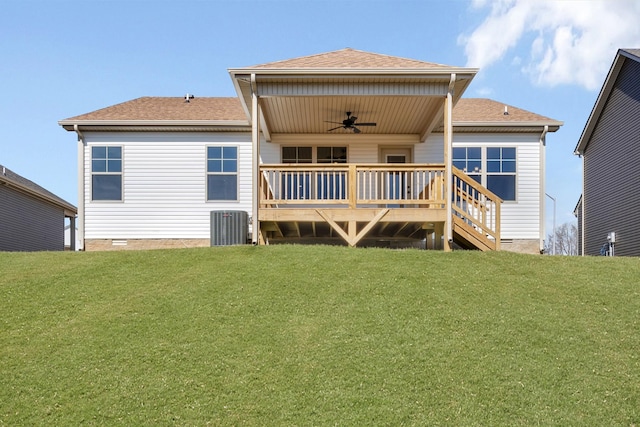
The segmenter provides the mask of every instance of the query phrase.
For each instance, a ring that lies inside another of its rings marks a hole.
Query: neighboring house
[[[615,237],[613,244],[615,255],[640,256],[640,193],[638,189],[638,179],[632,174],[628,177],[621,177],[621,173],[635,170],[640,162],[640,49],[619,49],[574,152],[583,157],[583,192],[575,212],[579,222],[579,249],[581,255],[602,255],[609,246],[609,237]]]
[[[29,180],[0,165],[0,251],[61,251],[65,249],[64,236],[65,218],[69,218],[71,223],[75,225],[76,207]]]
[[[448,250],[459,247],[487,250],[504,249],[538,253],[544,245],[544,150],[547,133],[556,131],[563,123],[489,99],[460,99],[478,70],[419,61],[348,49],[228,71],[238,98],[183,97],[177,98],[143,97],[58,122],[79,137],[79,237],[86,250],[199,246],[220,243],[228,232],[248,233],[248,241],[257,244],[286,242],[426,247]]]
[[[65,250],[73,250],[78,251],[81,246],[78,236],[78,231],[76,226],[72,229],[70,224],[67,224],[64,229],[64,244]],[[72,232],[73,234],[73,241],[74,243],[72,247]]]

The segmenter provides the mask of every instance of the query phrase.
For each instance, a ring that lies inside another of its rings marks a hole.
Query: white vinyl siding
[[[539,239],[541,235],[540,225],[541,203],[540,149],[539,134],[459,134],[454,134],[453,147],[516,147],[516,201],[504,201],[501,210],[501,239]]]
[[[189,238],[208,239],[210,235],[210,212],[216,210],[246,210],[251,216],[252,198],[252,146],[250,133],[200,133],[196,132],[154,133],[123,133],[85,132],[84,169],[85,239],[100,239]],[[517,201],[502,204],[502,239],[539,239],[541,235],[540,224],[541,200],[540,151],[539,134],[468,134],[454,133],[454,146],[517,147]],[[267,164],[281,163],[281,146],[347,146],[348,161],[354,163],[379,163],[381,147],[412,147],[414,163],[443,163],[443,134],[434,134],[423,143],[409,143],[392,137],[366,139],[360,135],[340,137],[304,136],[273,142],[261,141],[260,162]],[[95,145],[118,145],[123,147],[123,203],[91,202],[91,147]],[[206,147],[226,144],[238,147],[238,201],[207,201]]]
[[[469,146],[484,147],[515,147],[517,152],[516,175],[516,200],[502,203],[502,213],[501,230],[503,239],[540,239],[542,234],[540,227],[541,204],[540,195],[542,182],[540,172],[540,133],[530,133],[500,134],[496,133],[454,133],[453,145],[457,147]],[[413,147],[413,163],[444,163],[444,143],[443,134],[436,133],[428,137],[424,143],[409,144],[405,141],[399,142],[391,136],[387,138],[377,138],[373,141],[359,135],[354,136],[348,135],[341,139],[348,148],[348,161],[352,163],[379,163],[380,148],[396,146]],[[315,136],[301,136],[293,142],[286,141],[281,145],[339,145],[336,139],[314,135]],[[261,156],[263,163],[280,163],[280,143],[262,143]]]
[[[115,144],[123,147],[123,203],[91,202],[91,185],[85,185],[85,239],[197,238],[204,239],[210,238],[210,212],[214,210],[244,210],[251,213],[251,134],[229,133],[91,133],[85,133],[85,182],[91,182],[91,146]],[[206,146],[226,144],[238,147],[238,201],[206,201]]]

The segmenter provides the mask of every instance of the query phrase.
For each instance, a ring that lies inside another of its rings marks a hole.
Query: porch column
[[[252,173],[253,177],[252,190],[252,244],[257,245],[259,242],[259,230],[260,226],[258,218],[258,203],[260,179],[259,171],[260,161],[260,152],[259,113],[259,109],[256,77],[255,72],[251,74],[252,118]]]
[[[457,74],[453,73],[450,80],[449,87],[445,100],[444,107],[444,153],[445,175],[445,187],[446,209],[446,214],[444,234],[444,251],[451,251],[453,238],[452,231],[452,202],[453,198],[452,191],[452,127],[452,107],[454,86]]]
[[[78,187],[78,201],[77,212],[78,230],[79,250],[85,250],[85,188],[91,180],[90,176],[88,182],[85,173],[85,160],[86,142],[83,134],[80,130],[78,125],[74,123],[74,130],[78,136],[77,163],[78,167],[77,171]]]
[[[70,220],[70,251],[76,251],[76,226],[75,215],[69,216]]]

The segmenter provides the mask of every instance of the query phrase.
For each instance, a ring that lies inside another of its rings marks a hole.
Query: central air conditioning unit
[[[217,246],[243,245],[247,243],[248,231],[248,213],[245,211],[225,211],[211,211],[210,238],[210,246]]]

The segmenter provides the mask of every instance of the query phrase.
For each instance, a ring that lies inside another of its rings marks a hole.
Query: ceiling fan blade
[[[376,123],[357,123],[354,125],[361,126],[376,126]]]
[[[352,128],[354,133],[361,133],[361,131],[357,128],[354,126],[350,127]]]
[[[326,123],[341,124],[343,124],[343,122],[327,121],[323,121]]]
[[[335,127],[331,129],[326,130],[328,131],[331,131],[341,128],[345,127],[343,126],[337,126],[339,127]]]

